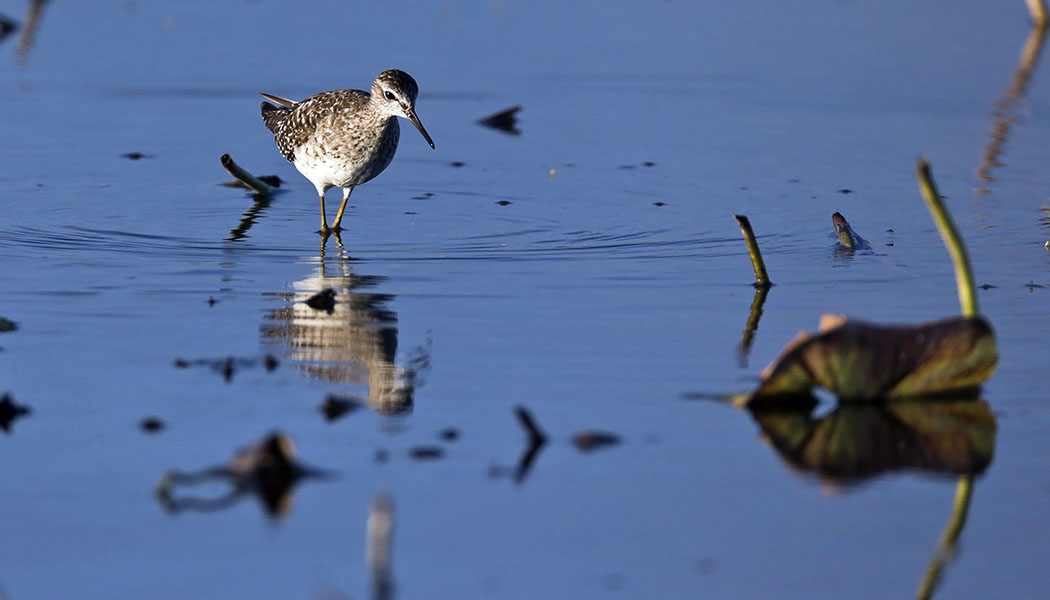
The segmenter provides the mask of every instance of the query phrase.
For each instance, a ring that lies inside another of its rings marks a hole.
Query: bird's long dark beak
[[[413,110],[407,111],[408,120],[419,130],[432,149],[436,148],[432,139]]]

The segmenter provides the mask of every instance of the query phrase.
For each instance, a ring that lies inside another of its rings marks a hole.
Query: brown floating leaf
[[[987,403],[976,399],[951,399],[929,400],[898,400],[882,404],[842,404],[823,418],[813,418],[812,411],[816,403],[795,407],[776,406],[750,409],[752,416],[762,429],[765,438],[789,464],[801,469],[814,471],[833,480],[850,483],[891,471],[913,469],[956,475],[975,475],[985,471],[992,459],[996,434],[996,421]]]
[[[856,321],[848,321],[842,316],[824,315],[819,334],[800,333],[763,372],[760,387],[745,401],[749,406],[777,398],[808,396],[813,387],[823,387],[844,401],[867,401],[935,395],[980,386],[994,370],[998,357],[995,337],[990,325],[981,317],[959,317],[913,326],[879,326]]]

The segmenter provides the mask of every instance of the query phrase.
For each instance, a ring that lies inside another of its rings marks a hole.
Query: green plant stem
[[[768,288],[772,285],[765,267],[755,235],[747,217],[743,215],[733,215],[737,222],[745,239],[756,278],[755,286],[759,288]]]
[[[255,191],[260,194],[270,194],[276,189],[260,180],[237,164],[228,153],[220,156],[220,162],[225,169],[234,177]]]
[[[958,294],[963,316],[974,317],[979,314],[977,296],[970,263],[965,246],[957,229],[942,201],[931,174],[929,161],[923,157],[918,160],[917,174],[921,191],[927,206],[951,255],[955,271]]]

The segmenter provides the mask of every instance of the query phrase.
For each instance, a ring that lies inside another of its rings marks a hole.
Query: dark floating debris
[[[453,442],[458,440],[460,436],[459,430],[453,427],[449,427],[440,431],[438,435],[440,439],[446,442]]]
[[[150,416],[142,419],[139,424],[141,430],[147,433],[157,433],[165,429],[166,425],[162,420],[156,417]]]
[[[121,157],[131,160],[151,159],[156,157],[154,155],[144,154],[145,153],[135,151],[122,154]]]
[[[16,30],[17,30],[18,26],[16,22],[1,14],[0,15],[0,43]]]
[[[389,458],[389,452],[385,449],[381,448],[376,450],[374,454],[373,459],[376,464],[384,464]]]
[[[443,458],[444,454],[444,450],[440,447],[436,446],[415,446],[409,450],[409,457],[415,460],[435,460]]]
[[[601,431],[584,431],[576,433],[573,437],[573,442],[579,451],[588,452],[617,445],[621,442],[621,438],[617,435],[612,433]]]
[[[268,373],[274,371],[279,365],[278,359],[272,355],[268,354],[261,358],[244,358],[231,356],[219,359],[202,359],[190,360],[182,358],[175,358],[174,363],[175,368],[184,369],[194,366],[205,366],[221,374],[225,382],[230,383],[237,370],[244,368],[253,368],[261,363]]]
[[[477,121],[480,125],[497,130],[510,135],[519,135],[523,132],[517,127],[517,113],[521,111],[522,107],[518,105],[488,116]]]
[[[279,365],[279,361],[276,357],[271,354],[268,354],[263,357],[263,366],[267,372],[271,372],[277,369]]]
[[[325,417],[325,421],[332,422],[337,420],[345,415],[353,412],[365,405],[365,403],[355,397],[341,396],[330,394],[326,397],[320,408]]]
[[[233,505],[246,494],[253,494],[258,498],[269,515],[276,517],[286,514],[292,505],[292,493],[295,485],[302,479],[326,477],[327,473],[307,466],[297,461],[294,444],[288,436],[280,432],[272,432],[255,445],[239,451],[227,465],[208,468],[188,473],[172,470],[165,473],[155,487],[155,495],[162,506],[173,513],[191,509],[202,512],[217,511]],[[208,497],[187,495],[179,497],[175,495],[177,488],[197,485],[206,483],[225,483],[230,487],[225,495]]]
[[[998,287],[994,285],[985,283],[985,284],[980,285],[979,288],[983,290],[994,289]]]
[[[642,163],[642,166],[649,168],[656,166],[656,163],[652,161],[646,161]]]
[[[457,168],[463,167],[466,166],[466,163],[461,161],[454,161],[450,163],[450,166]]]
[[[434,193],[430,192],[426,192],[422,194],[421,195],[412,197],[412,199],[417,200],[425,200],[430,198],[434,196]]]
[[[207,301],[209,307],[212,307],[218,302],[214,297],[210,296],[209,297]]]
[[[323,310],[329,314],[333,313],[336,301],[335,298],[336,293],[334,289],[330,288],[324,288],[319,292],[308,298],[305,302],[310,308],[317,310]]]
[[[653,203],[654,206],[661,207],[666,206],[666,203],[661,201],[658,201]]]
[[[12,423],[19,418],[31,414],[31,409],[27,406],[17,404],[9,393],[5,393],[0,400],[0,428],[6,433],[10,433]]]
[[[855,192],[851,189],[847,188],[844,188],[837,190],[838,193],[846,195],[853,193]]]
[[[496,204],[502,206],[506,206],[512,204],[512,202],[507,200],[500,200],[496,202]]]
[[[980,317],[956,317],[915,326],[880,326],[847,319],[840,315],[823,315],[818,334],[802,332],[786,346],[779,357],[763,371],[759,388],[745,400],[748,406],[807,396],[814,387],[822,387],[845,401],[880,401],[958,392],[978,387],[994,370],[997,360],[995,336],[989,324]]]
[[[536,458],[549,439],[538,425],[527,408],[520,405],[515,408],[515,414],[520,424],[528,436],[527,445],[519,460],[514,476],[515,483],[520,484],[525,480]]]
[[[7,332],[11,332],[17,330],[17,325],[15,322],[3,317],[0,317],[0,333]]]

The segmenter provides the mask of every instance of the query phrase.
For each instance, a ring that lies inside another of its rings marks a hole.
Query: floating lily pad
[[[835,315],[824,315],[819,334],[801,332],[771,365],[764,370],[759,388],[745,400],[748,405],[810,395],[813,388],[822,387],[846,402],[865,402],[935,395],[976,388],[987,379],[994,370],[998,359],[996,340],[991,326],[981,317],[959,317],[913,326],[878,326]]]

